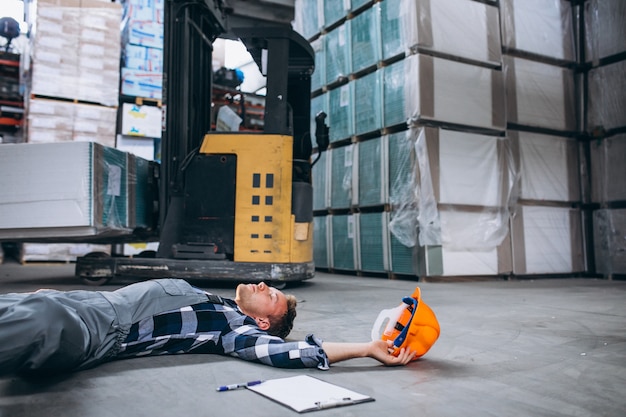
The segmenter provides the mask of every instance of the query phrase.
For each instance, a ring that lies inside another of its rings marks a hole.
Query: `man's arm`
[[[397,357],[390,354],[393,350],[391,341],[376,340],[376,341],[360,343],[349,343],[323,342],[322,347],[328,358],[330,364],[354,358],[369,357],[375,359],[388,366],[392,366],[405,365],[411,361],[414,357],[415,353],[403,348]]]

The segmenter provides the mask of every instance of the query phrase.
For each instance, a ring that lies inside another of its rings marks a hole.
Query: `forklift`
[[[163,98],[164,117],[160,167],[158,171],[158,250],[146,256],[129,257],[92,253],[77,259],[75,275],[88,285],[101,285],[118,276],[139,280],[166,277],[189,279],[205,279],[257,283],[263,281],[275,286],[311,279],[315,272],[313,258],[312,147],[310,129],[310,103],[311,75],[314,69],[314,53],[308,42],[289,26],[279,26],[229,29],[226,24],[227,12],[222,0],[165,0]],[[241,40],[266,78],[267,88],[264,113],[264,130],[260,132],[211,132],[212,70],[213,41],[227,32]],[[328,131],[324,112],[315,117],[317,146],[320,152],[328,148]]]

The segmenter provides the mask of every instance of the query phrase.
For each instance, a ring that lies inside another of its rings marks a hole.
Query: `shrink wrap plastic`
[[[503,137],[476,135],[433,128],[411,127],[406,151],[413,155],[410,170],[390,185],[390,195],[393,215],[389,225],[391,233],[405,246],[442,245],[449,249],[486,249],[498,247],[508,234],[508,224],[511,211],[515,209],[518,197],[518,174],[514,161],[510,139]],[[472,212],[471,221],[455,221],[461,217],[448,215],[455,212]],[[440,214],[444,209],[446,216]]]
[[[131,235],[136,227],[150,227],[155,194],[150,173],[150,163],[136,156],[91,142],[29,143],[0,146],[0,163],[11,174],[0,177],[0,239],[35,242],[97,242],[104,238]]]

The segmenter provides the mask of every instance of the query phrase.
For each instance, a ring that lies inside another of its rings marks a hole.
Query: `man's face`
[[[241,284],[237,286],[235,300],[242,312],[247,315],[254,318],[262,329],[264,327],[258,320],[268,319],[271,316],[281,316],[285,314],[287,310],[287,301],[285,295],[280,291],[262,282],[258,284]]]

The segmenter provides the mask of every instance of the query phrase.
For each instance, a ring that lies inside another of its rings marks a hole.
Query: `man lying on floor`
[[[237,285],[235,300],[231,300],[208,293],[178,279],[160,279],[136,283],[114,291],[70,291],[42,290],[32,293],[15,293],[0,295],[0,375],[36,372],[61,372],[85,369],[110,360],[161,354],[204,353],[227,355],[278,367],[293,368],[315,367],[325,370],[333,363],[353,358],[371,357],[388,366],[405,365],[413,359],[414,353],[404,349],[397,357],[391,355],[390,342],[380,340],[362,343],[337,343],[323,341],[309,334],[304,341],[288,342],[284,340],[291,330],[295,316],[296,298],[263,283]]]

